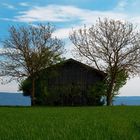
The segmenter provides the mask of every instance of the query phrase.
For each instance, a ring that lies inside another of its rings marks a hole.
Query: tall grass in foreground
[[[135,107],[127,106],[121,107],[116,107],[35,107],[31,108],[9,107],[0,107],[0,140],[140,140],[140,107],[136,106]]]

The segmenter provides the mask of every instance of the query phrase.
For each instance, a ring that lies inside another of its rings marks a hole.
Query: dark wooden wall
[[[92,69],[93,68],[85,67],[79,63],[80,64],[78,64],[74,62],[70,61],[71,62],[68,62],[57,67],[53,67],[55,68],[50,70],[51,72],[50,77],[49,75],[48,83],[50,87],[52,86],[61,85],[65,85],[69,84],[76,85],[82,85],[84,89],[85,88],[88,86],[93,85],[98,81],[102,80],[103,78],[103,76],[97,72]]]

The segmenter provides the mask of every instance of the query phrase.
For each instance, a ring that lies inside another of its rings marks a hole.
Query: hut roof
[[[50,67],[50,68],[55,67],[59,67],[60,65],[60,67],[65,65],[69,63],[71,63],[79,65],[84,68],[95,72],[104,77],[106,76],[106,72],[105,74],[104,72],[99,70],[95,68],[80,62],[74,59],[70,58],[70,59],[65,60],[62,62],[56,64]],[[48,69],[48,68],[47,67],[47,69]]]

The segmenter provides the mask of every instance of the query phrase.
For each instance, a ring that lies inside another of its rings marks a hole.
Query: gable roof
[[[96,72],[100,75],[104,77],[106,76],[106,72],[105,74],[104,72],[94,68],[85,64],[78,61],[74,59],[70,58],[70,59],[65,60],[62,62],[56,64],[50,67],[55,67],[64,65],[68,63],[74,63],[80,65],[80,66],[85,68],[86,69],[91,70]]]

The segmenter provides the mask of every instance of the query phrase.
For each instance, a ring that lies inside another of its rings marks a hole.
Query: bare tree
[[[120,20],[110,20],[105,18],[104,20],[99,19],[96,23],[96,24],[92,26],[89,28],[85,27],[78,30],[73,30],[71,34],[70,35],[70,39],[75,46],[75,50],[74,50],[79,56],[84,58],[91,62],[93,66],[99,70],[104,71],[107,75],[105,81],[107,86],[105,96],[106,94],[107,105],[111,105],[112,103],[112,99],[116,94],[120,87],[125,84],[127,79],[130,75],[134,75],[138,73],[140,69],[140,47],[139,42],[140,44],[140,33],[136,31],[136,29],[132,23],[124,22],[118,21]]]
[[[17,28],[13,26],[10,28],[9,33],[9,38],[5,39],[3,42],[3,50],[1,53],[1,63],[0,68],[1,72],[0,76],[5,76],[7,79],[9,76],[8,83],[12,80],[17,80],[19,81],[25,77],[29,77],[30,78],[32,82],[31,97],[31,102],[33,106],[35,103],[35,81],[40,71],[41,70],[61,60],[61,56],[64,50],[63,45],[64,47],[64,43],[60,40],[52,37],[52,34],[54,30],[54,27],[50,25],[51,24],[45,25],[40,24],[36,27],[32,26],[22,26]]]

